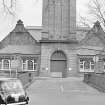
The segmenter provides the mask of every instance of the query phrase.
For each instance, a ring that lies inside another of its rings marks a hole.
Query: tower
[[[75,27],[76,29],[76,0],[43,0],[43,12],[42,23],[43,27],[42,34],[42,39],[40,40],[41,46],[41,65],[40,69],[41,74],[49,76],[58,77],[65,77],[69,75],[77,73],[76,72],[76,44],[77,46]]]
[[[43,0],[43,15],[42,20],[43,28],[42,37],[42,41],[43,39],[54,40],[70,40],[75,39],[75,35],[76,21],[76,0]]]

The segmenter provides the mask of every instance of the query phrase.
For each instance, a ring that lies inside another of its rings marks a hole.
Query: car
[[[20,80],[16,78],[0,78],[0,105],[24,105],[28,104],[29,98],[27,95],[26,90],[24,89],[22,84]]]

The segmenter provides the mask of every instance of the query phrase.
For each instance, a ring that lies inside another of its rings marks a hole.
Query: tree
[[[93,0],[88,4],[88,8],[91,15],[92,15],[99,21],[103,24],[104,27],[105,25],[105,0]]]
[[[0,2],[2,7],[4,13],[5,12],[7,14],[14,16],[15,16],[16,10],[16,2],[18,1],[14,0],[3,0]]]
[[[88,12],[89,18],[87,15],[86,17],[80,16],[80,20],[81,24],[82,24],[86,26],[88,25],[89,27],[89,23],[94,23],[94,19],[95,21],[97,20],[102,24],[100,25],[105,26],[105,0],[90,0],[87,6],[88,8]]]

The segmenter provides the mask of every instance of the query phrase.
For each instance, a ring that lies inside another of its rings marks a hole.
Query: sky
[[[14,17],[7,15],[5,16],[3,12],[0,16],[0,25],[1,23],[0,30],[0,40],[1,40],[6,36],[7,36],[9,32],[11,32],[14,27],[15,27],[16,23],[17,20],[20,19],[23,21],[25,26],[41,26],[42,24],[42,0],[17,0],[16,13],[17,15]],[[84,15],[86,16],[88,10],[87,10],[86,6],[89,1],[90,0],[77,0],[77,15],[78,13],[77,17],[78,16],[82,14],[84,17]],[[0,12],[2,12],[1,10]]]

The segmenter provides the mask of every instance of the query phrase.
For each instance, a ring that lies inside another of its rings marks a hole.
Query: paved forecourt
[[[84,83],[82,81],[83,78],[71,77],[67,78],[40,78],[34,81],[34,82],[28,89],[28,93],[30,97],[30,100],[29,105],[105,105],[105,93],[100,92]]]

